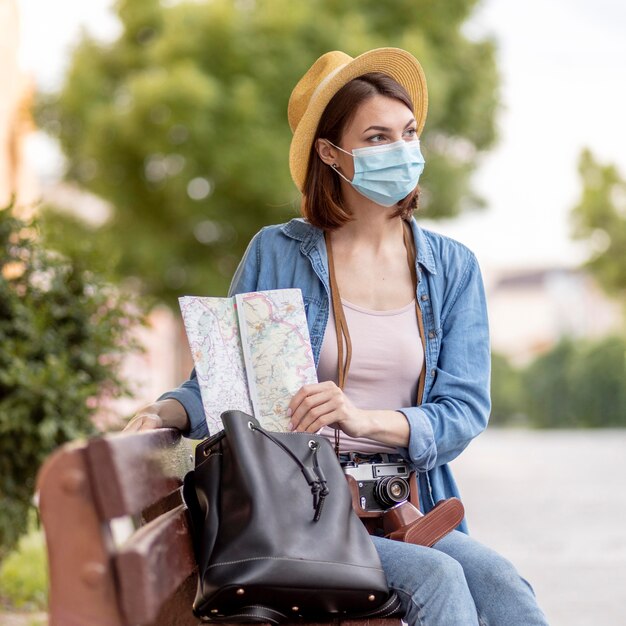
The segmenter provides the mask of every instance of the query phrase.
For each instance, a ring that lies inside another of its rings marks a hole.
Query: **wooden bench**
[[[203,623],[193,616],[191,607],[195,593],[195,564],[186,510],[180,494],[181,479],[192,466],[192,453],[187,441],[174,429],[161,429],[139,433],[117,433],[62,446],[47,459],[39,472],[38,483],[40,514],[46,537],[49,568],[49,626],[192,626]],[[399,626],[400,619],[343,621],[352,626]]]

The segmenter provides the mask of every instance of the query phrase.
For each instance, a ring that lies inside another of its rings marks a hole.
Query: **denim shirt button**
[[[436,335],[434,331],[429,331],[428,336],[430,339],[434,339]]]
[[[423,294],[421,297],[421,300],[425,302],[426,300],[427,302],[429,298],[427,294]]]
[[[431,369],[430,373],[431,377],[434,377],[436,372],[435,368]]]

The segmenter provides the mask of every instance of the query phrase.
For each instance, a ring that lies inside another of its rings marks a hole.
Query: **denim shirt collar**
[[[323,234],[323,230],[311,225],[302,218],[295,218],[285,224],[281,228],[282,232],[287,236],[301,242],[301,249],[304,254],[308,256],[312,248],[323,245],[325,254],[325,246]],[[414,217],[412,217],[410,223],[417,252],[417,264],[435,276],[437,271],[433,253],[431,247],[422,230],[418,225]]]

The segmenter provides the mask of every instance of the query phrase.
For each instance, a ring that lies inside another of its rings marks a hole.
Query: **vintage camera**
[[[341,463],[344,473],[354,478],[359,490],[359,502],[362,509],[369,512],[382,512],[407,500],[410,494],[409,474],[410,474],[409,466],[403,462],[386,462],[385,455],[376,455],[383,458],[383,462],[359,462],[352,460]]]

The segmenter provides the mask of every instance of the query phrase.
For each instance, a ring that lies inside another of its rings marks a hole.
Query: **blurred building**
[[[25,155],[25,142],[28,134],[34,129],[30,112],[34,93],[34,84],[32,78],[20,70],[18,62],[19,34],[18,12],[15,0],[0,0],[0,209],[7,207],[13,197],[15,206],[23,214],[32,209],[37,201],[39,191],[35,176],[28,164]]]
[[[608,298],[590,275],[583,270],[572,268],[547,268],[522,271],[501,271],[493,274],[488,291],[489,315],[493,349],[510,358],[513,363],[523,364],[549,349],[563,337],[568,336],[575,338],[599,338],[621,329],[621,309],[618,303]]]

